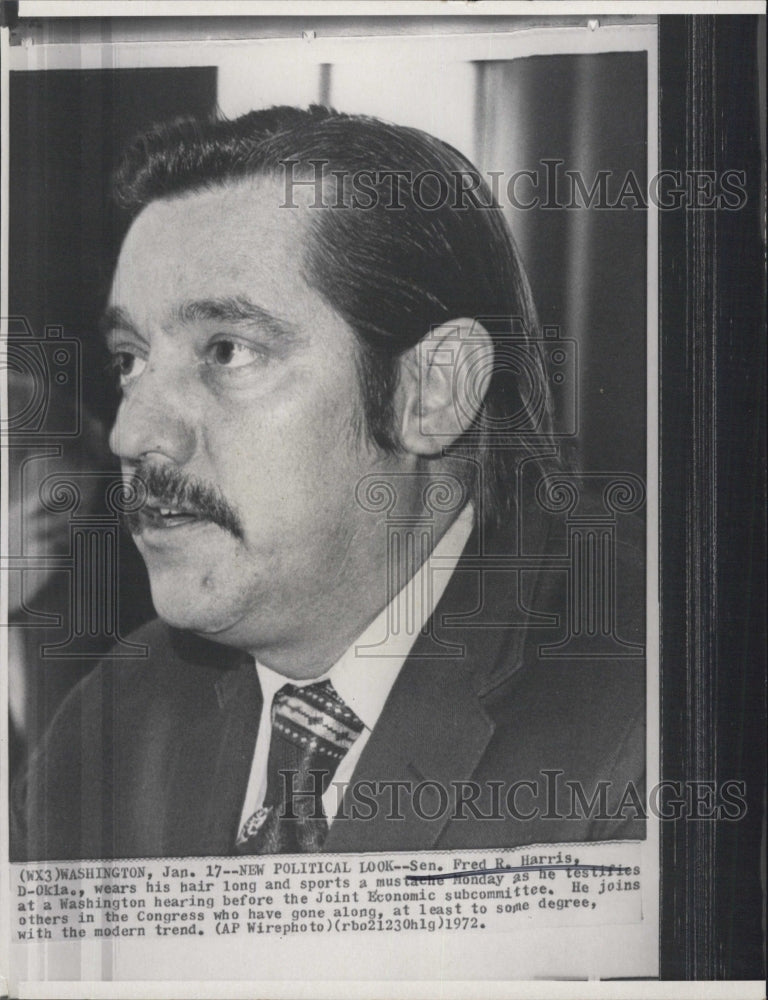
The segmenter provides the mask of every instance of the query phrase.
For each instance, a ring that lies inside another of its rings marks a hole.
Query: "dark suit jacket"
[[[644,662],[637,646],[615,644],[597,656],[552,647],[568,636],[566,580],[564,567],[494,568],[475,531],[431,621],[431,635],[420,635],[394,686],[351,780],[363,795],[345,800],[346,818],[336,818],[324,845],[325,853],[500,847],[644,836],[636,805],[644,794]],[[105,661],[69,695],[13,793],[11,860],[227,855],[232,853],[257,734],[262,695],[251,658],[155,622],[130,637],[148,647],[146,659]],[[643,588],[639,562],[629,554],[617,575],[623,586],[616,623],[625,643],[642,639]],[[392,818],[393,781],[409,783]],[[587,805],[581,804],[570,783],[580,783]],[[588,803],[601,780],[604,798]],[[408,790],[428,781],[417,799]]]

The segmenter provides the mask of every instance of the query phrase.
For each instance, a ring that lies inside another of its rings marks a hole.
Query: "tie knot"
[[[364,728],[364,724],[338,694],[329,680],[325,680],[301,687],[290,683],[283,686],[274,696],[272,708],[272,727],[283,737],[302,749],[307,754],[323,756],[340,762]]]

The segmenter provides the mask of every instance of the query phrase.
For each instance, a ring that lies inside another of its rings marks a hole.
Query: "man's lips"
[[[155,503],[146,503],[140,511],[139,515],[143,526],[159,529],[171,529],[205,521],[207,518],[191,510]]]

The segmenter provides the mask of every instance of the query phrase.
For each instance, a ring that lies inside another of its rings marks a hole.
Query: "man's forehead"
[[[128,330],[148,337],[161,330],[170,333],[222,323],[257,329],[283,344],[297,341],[315,329],[345,327],[344,339],[352,335],[348,325],[311,280],[311,263],[306,260],[308,222],[312,208],[283,207],[281,183],[270,178],[245,181],[150,203],[137,218],[123,243],[100,327],[103,334]]]
[[[303,242],[308,210],[299,200],[292,205],[286,205],[284,191],[278,180],[270,177],[255,177],[218,184],[211,188],[186,192],[150,202],[135,219],[123,244],[120,257],[149,249],[153,246],[177,245],[176,240],[190,240],[183,250],[194,253],[197,247],[207,254],[216,244],[228,245],[233,249],[240,245],[258,244],[264,249],[264,238]]]
[[[285,206],[279,182],[271,178],[248,179],[154,201],[147,205],[133,222],[120,251],[110,301],[119,301],[126,295],[134,298],[145,284],[156,295],[172,298],[182,294],[186,299],[194,291],[196,297],[238,293],[253,282],[276,293],[290,281],[303,283],[303,267],[308,209]]]

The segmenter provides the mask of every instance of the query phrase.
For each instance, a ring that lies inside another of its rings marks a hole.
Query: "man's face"
[[[150,204],[137,218],[122,248],[109,300],[108,344],[123,384],[123,396],[110,442],[127,475],[137,472],[149,485],[149,506],[138,516],[136,542],[147,564],[155,607],[164,620],[245,649],[288,649],[292,643],[321,638],[335,607],[363,615],[368,604],[382,606],[385,592],[385,533],[375,517],[355,503],[355,486],[364,474],[393,464],[375,453],[357,432],[361,403],[353,332],[305,281],[301,272],[307,209],[279,209],[280,186],[268,180],[256,180]]]

